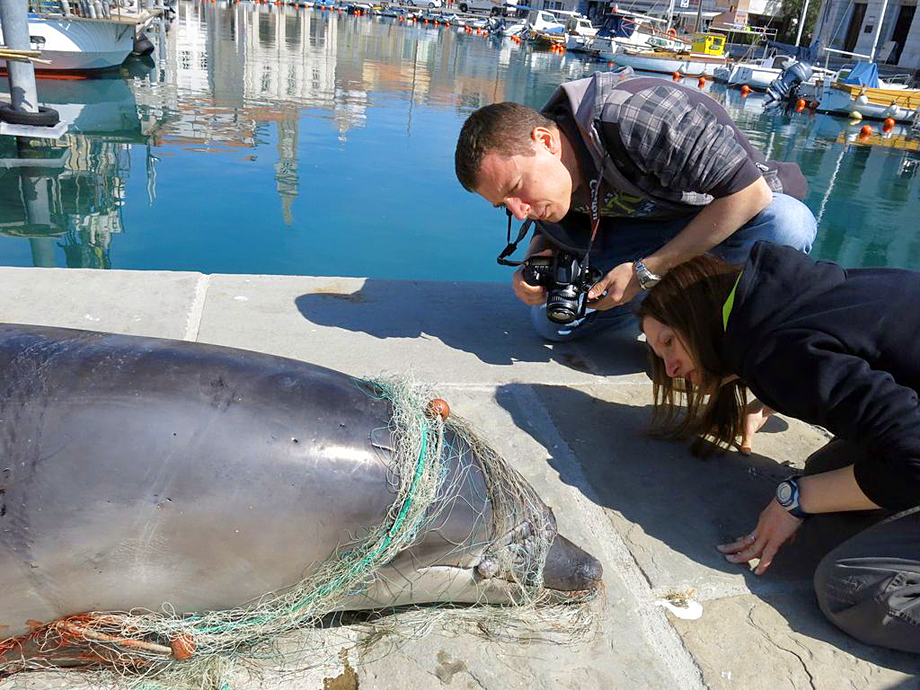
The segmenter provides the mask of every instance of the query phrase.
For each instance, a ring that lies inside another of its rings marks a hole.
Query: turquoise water
[[[169,31],[150,35],[158,47],[155,63],[132,60],[114,78],[79,82],[39,81],[39,95],[74,125],[58,144],[18,150],[13,138],[0,137],[0,264],[250,273],[362,276],[399,279],[506,280],[509,272],[493,259],[504,245],[505,215],[459,187],[453,172],[453,148],[462,121],[474,108],[502,99],[540,106],[558,84],[607,67],[572,55],[560,55],[445,28],[401,24],[391,19],[249,4],[228,5],[182,1]],[[920,269],[920,247],[916,219],[920,211],[920,156],[900,130],[870,146],[855,140],[859,128],[825,115],[764,113],[762,99],[707,85],[756,144],[772,156],[799,162],[812,185],[807,202],[821,219],[815,254],[851,265],[889,265]]]

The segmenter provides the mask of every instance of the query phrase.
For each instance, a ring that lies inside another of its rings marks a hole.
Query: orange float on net
[[[873,128],[869,125],[863,125],[860,131],[860,137],[869,137],[873,132]]]
[[[192,637],[186,633],[182,633],[174,637],[170,642],[170,647],[172,651],[172,656],[179,661],[191,658],[194,653],[196,646]]]
[[[681,76],[679,72],[673,72],[672,75],[672,80],[676,81],[680,80]]]
[[[799,109],[799,108],[803,109],[805,108],[807,104],[805,100],[803,99],[798,99],[796,103],[796,108]]]
[[[431,416],[440,416],[442,420],[446,420],[449,417],[450,409],[448,404],[445,400],[438,398],[431,400],[428,404],[428,411]]]
[[[883,125],[883,126],[888,128],[889,129],[893,128],[895,126],[896,122],[893,118],[889,117],[884,120]]]
[[[746,95],[750,94],[751,90],[750,86],[746,84],[742,85],[741,90],[742,95],[746,96]]]
[[[675,28],[671,28],[667,30],[667,34],[672,37],[676,37],[677,33]]]
[[[698,86],[700,89],[704,88],[706,84],[706,80],[705,77],[701,76],[698,79]]]

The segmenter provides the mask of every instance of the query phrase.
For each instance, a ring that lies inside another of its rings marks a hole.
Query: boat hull
[[[688,76],[712,76],[719,67],[724,67],[727,61],[723,58],[710,58],[694,55],[662,54],[654,53],[644,54],[640,53],[618,52],[612,56],[612,62],[620,66],[628,66],[636,70],[669,73],[677,73]]]
[[[133,49],[135,34],[134,24],[78,19],[53,19],[29,16],[29,36],[44,38],[44,43],[41,48],[41,58],[51,63],[37,65],[37,72],[89,73],[116,68],[121,65]],[[0,61],[0,66],[6,68],[6,61]],[[2,32],[0,32],[0,43],[2,43]]]
[[[864,118],[877,119],[891,118],[897,121],[911,122],[920,107],[920,89],[882,89],[841,84],[837,82],[824,85],[821,92],[818,111],[846,115],[857,112]]]

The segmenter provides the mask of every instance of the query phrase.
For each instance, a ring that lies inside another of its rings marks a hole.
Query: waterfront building
[[[915,20],[916,10],[916,0],[824,0],[813,36],[825,47],[872,56],[876,62],[913,70],[920,70],[920,20]]]

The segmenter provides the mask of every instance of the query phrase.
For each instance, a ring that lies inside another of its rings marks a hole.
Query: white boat
[[[110,17],[98,18],[63,16],[29,14],[28,27],[33,49],[41,50],[41,60],[49,60],[50,64],[36,63],[36,74],[64,72],[68,73],[85,74],[115,68],[122,64],[133,49],[137,30],[144,27],[159,12],[143,10],[138,13],[121,12],[120,16],[113,11]],[[6,62],[0,59],[0,68],[6,68]],[[0,44],[4,43],[0,29]]]
[[[588,46],[598,32],[598,28],[594,27],[590,20],[585,17],[579,16],[573,16],[566,20],[565,29],[565,46],[567,51],[578,52],[588,52]]]
[[[716,70],[713,75],[715,80],[731,85],[747,85],[753,89],[765,90],[773,80],[780,76],[785,69],[794,62],[794,58],[782,55],[777,55],[758,60],[737,62],[733,65],[727,65]]]
[[[524,22],[529,37],[538,42],[551,42],[562,41],[564,35],[565,25],[557,20],[555,16],[548,11],[542,10],[530,10]]]
[[[725,36],[715,33],[695,34],[690,51],[655,50],[651,51],[631,51],[625,50],[614,54],[612,62],[620,66],[629,66],[637,70],[680,74],[684,76],[713,76],[715,70],[728,64],[728,57],[724,54]]]
[[[612,61],[615,54],[624,50],[678,50],[686,44],[674,35],[655,27],[656,23],[664,24],[664,20],[637,13],[621,11],[607,15],[603,25],[595,36],[587,45],[585,51],[604,61]]]
[[[774,80],[782,75],[784,71],[797,61],[794,57],[777,55],[760,60],[739,62],[716,69],[713,76],[716,81],[724,82],[730,86],[742,86],[746,85],[755,90],[765,91]],[[812,67],[812,78],[798,85],[798,95],[807,99],[814,98],[817,79],[834,79],[836,72],[818,67]]]
[[[920,89],[907,88],[905,84],[890,81],[878,80],[878,86],[852,83],[836,80],[826,80],[820,83],[821,90],[818,97],[818,111],[848,116],[857,111],[862,118],[883,120],[889,118],[902,122],[912,122],[920,112]]]

